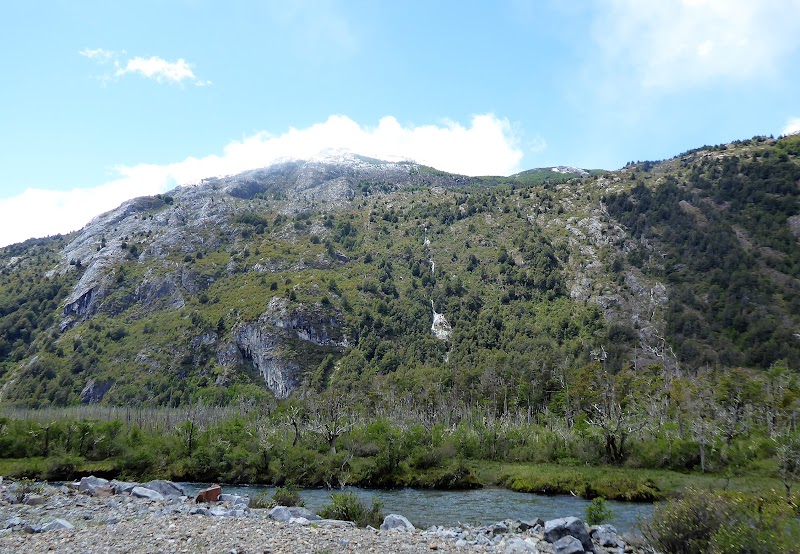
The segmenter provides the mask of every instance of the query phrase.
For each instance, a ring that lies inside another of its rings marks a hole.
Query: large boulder
[[[294,517],[291,513],[288,507],[282,506],[277,506],[269,510],[268,517],[273,520],[281,522],[287,522]]]
[[[580,540],[570,535],[566,535],[553,543],[555,554],[583,554],[586,552]]]
[[[162,501],[166,498],[162,494],[154,490],[147,487],[141,486],[137,486],[132,489],[131,494],[138,498],[143,498],[158,501]]]
[[[222,493],[219,497],[219,501],[224,502],[229,502],[232,506],[237,507],[249,507],[249,497]]]
[[[385,517],[383,522],[380,526],[381,531],[397,530],[408,531],[414,531],[415,527],[411,524],[407,518],[401,515],[395,514],[390,514]]]
[[[134,487],[140,486],[139,483],[119,481],[117,480],[113,480],[109,483],[116,494],[130,494]]]
[[[81,478],[78,488],[80,492],[84,492],[92,496],[105,496],[113,494],[114,491],[109,481],[105,479],[92,476]]]
[[[304,507],[295,506],[293,507],[288,507],[289,512],[293,518],[303,518],[310,521],[319,521],[323,518]]]
[[[164,496],[186,496],[184,489],[179,485],[171,481],[165,480],[154,480],[142,485],[142,486],[157,492]]]
[[[616,529],[610,525],[600,525],[592,529],[591,536],[600,546],[607,547],[623,547],[624,543],[620,539]]]
[[[547,542],[554,543],[563,537],[570,536],[580,541],[584,551],[589,552],[594,552],[592,541],[585,524],[579,519],[575,517],[566,517],[545,522],[544,533],[544,538]]]
[[[207,502],[215,502],[219,501],[222,494],[222,490],[220,486],[215,484],[210,487],[200,490],[197,495],[195,499],[195,503]]]

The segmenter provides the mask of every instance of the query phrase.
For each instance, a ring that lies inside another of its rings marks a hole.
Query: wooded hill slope
[[[0,250],[0,402],[31,407],[94,402],[149,405],[224,404],[246,397],[287,396],[303,391],[347,390],[366,404],[406,404],[432,412],[479,404],[498,410],[563,411],[570,400],[569,386],[585,368],[663,376],[744,367],[757,372],[779,365],[796,371],[800,362],[800,163],[800,136],[775,140],[760,137],[723,146],[699,148],[666,161],[634,163],[620,170],[571,173],[540,169],[510,177],[468,178],[409,163],[391,163],[360,157],[290,162],[228,178],[206,180],[162,195],[129,201],[72,235],[29,240]]]

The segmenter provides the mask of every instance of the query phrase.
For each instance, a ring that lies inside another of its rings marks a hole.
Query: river
[[[570,496],[547,496],[528,493],[521,493],[499,488],[488,488],[465,491],[444,491],[420,489],[376,490],[348,487],[344,490],[353,492],[369,504],[371,498],[383,502],[383,513],[397,513],[405,516],[418,528],[426,528],[435,525],[449,527],[463,523],[475,525],[486,525],[507,519],[521,519],[528,520],[538,518],[545,520],[569,516],[574,516],[585,520],[585,511],[590,501]],[[630,531],[639,519],[650,517],[653,505],[647,504],[607,501],[614,518],[606,522],[615,526],[620,533]],[[315,512],[330,502],[331,491],[323,489],[301,489],[299,493],[307,508]],[[275,488],[257,485],[240,486],[222,485],[223,492],[253,497],[262,493],[271,496]],[[182,483],[188,495],[194,495],[209,484],[195,483]]]

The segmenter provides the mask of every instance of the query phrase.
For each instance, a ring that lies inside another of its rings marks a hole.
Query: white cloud
[[[232,174],[268,165],[283,158],[308,158],[328,148],[338,148],[377,158],[408,158],[439,169],[469,175],[508,175],[519,171],[523,154],[510,121],[490,114],[474,115],[468,127],[448,120],[436,125],[404,126],[391,116],[383,117],[376,127],[362,126],[346,116],[330,116],[326,122],[303,129],[291,128],[280,136],[262,132],[227,145],[221,155],[210,155],[199,158],[192,157],[166,165],[144,164],[117,167],[118,178],[97,187],[64,191],[30,189],[15,197],[0,200],[0,213],[5,214],[0,234],[0,246],[31,238],[76,230],[98,214],[114,208],[127,199],[164,192],[174,186],[208,177]]]
[[[655,2],[636,0],[600,0],[598,4],[600,12],[594,26],[594,34],[613,73],[631,72],[634,79],[642,86],[653,89],[677,89],[687,86],[699,86],[720,80],[743,81],[761,77],[778,75],[782,64],[800,47],[800,0],[663,0]]]
[[[787,135],[795,133],[800,133],[800,117],[793,117],[789,118],[784,128],[781,132],[781,135]]]
[[[101,48],[93,49],[85,48],[79,52],[80,55],[92,60],[98,61],[100,63],[104,63],[109,61],[116,57],[115,52],[107,50]]]
[[[176,83],[186,80],[197,82],[197,79],[191,68],[184,59],[180,58],[175,62],[169,62],[157,56],[153,56],[149,58],[135,57],[128,60],[124,67],[121,67],[116,71],[115,76],[120,77],[126,74],[137,73],[149,79],[154,79],[158,82],[170,81]]]
[[[191,65],[181,58],[174,62],[170,62],[158,56],[153,56],[146,58],[137,56],[126,60],[122,60],[125,52],[117,52],[100,48],[94,49],[84,48],[79,54],[102,65],[112,61],[116,71],[112,74],[107,74],[102,77],[103,82],[122,77],[129,74],[138,74],[144,77],[161,83],[165,82],[178,83],[185,81],[193,83],[198,86],[211,85],[210,81],[198,79],[194,73]]]

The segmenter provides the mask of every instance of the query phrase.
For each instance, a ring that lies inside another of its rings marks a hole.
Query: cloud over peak
[[[800,133],[800,117],[792,117],[787,120],[784,128],[781,132],[782,135],[788,135],[798,133]]]
[[[29,189],[14,197],[0,200],[0,212],[7,215],[0,230],[0,246],[27,239],[77,230],[98,214],[111,209],[133,197],[164,192],[176,186],[209,177],[227,175],[266,166],[285,158],[309,159],[327,149],[341,149],[376,158],[390,159],[405,158],[449,172],[471,175],[507,175],[518,172],[523,153],[509,120],[490,114],[474,115],[468,125],[446,120],[438,124],[418,125],[403,125],[394,116],[384,116],[375,127],[360,124],[345,115],[332,115],[325,121],[302,129],[292,128],[280,135],[261,132],[226,145],[222,153],[190,158],[163,165],[143,163],[133,166],[114,167],[117,178],[95,187],[68,191]]]

